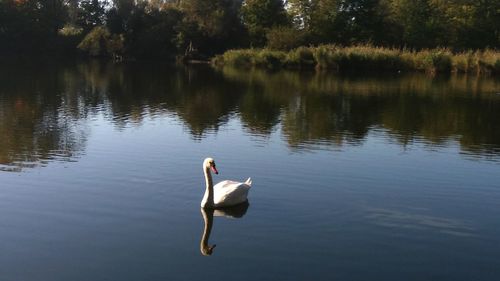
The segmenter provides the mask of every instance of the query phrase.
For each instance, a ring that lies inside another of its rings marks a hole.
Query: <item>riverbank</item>
[[[248,49],[230,50],[212,59],[212,63],[216,65],[227,65],[246,68],[255,67],[274,69],[284,68],[299,69],[307,68],[326,69],[334,71],[377,72],[382,71],[388,72],[413,71],[425,72],[433,74],[440,73],[494,74],[500,73],[500,52],[495,50],[473,51],[454,53],[446,49],[430,49],[418,51],[367,46],[342,47],[334,45],[324,45],[315,47],[301,47],[288,51],[277,51],[266,49]]]

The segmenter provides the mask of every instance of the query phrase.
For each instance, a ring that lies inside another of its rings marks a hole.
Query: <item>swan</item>
[[[216,174],[218,174],[215,162],[210,156],[203,161],[203,168],[206,184],[206,190],[203,198],[201,202],[201,208],[215,208],[233,206],[247,201],[247,195],[252,183],[251,178],[249,178],[244,182],[238,182],[227,180],[220,182],[214,186],[210,169]]]

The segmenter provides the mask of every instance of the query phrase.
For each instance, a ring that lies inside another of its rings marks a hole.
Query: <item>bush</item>
[[[299,47],[299,48],[292,50],[286,54],[285,64],[289,67],[300,67],[304,66],[308,67],[316,65],[316,61],[313,53],[312,48],[304,47]]]
[[[316,67],[320,69],[324,69],[328,68],[330,69],[339,70],[341,61],[344,59],[344,55],[340,50],[340,48],[334,45],[323,45],[317,47],[313,49],[313,53],[316,63]]]
[[[58,31],[59,35],[66,36],[77,36],[81,34],[82,34],[83,30],[84,29],[73,25],[66,25]]]
[[[302,43],[303,39],[302,32],[297,30],[293,28],[287,27],[280,26],[269,29],[266,34],[267,42],[267,48],[274,50],[288,51],[295,48],[299,47]]]
[[[91,56],[97,57],[104,56],[117,58],[122,56],[124,45],[124,39],[122,35],[112,34],[104,27],[99,26],[92,29],[83,39],[78,46],[77,48]]]
[[[497,51],[487,49],[483,52],[482,53],[479,60],[480,66],[480,72],[491,73],[499,73],[500,71],[500,53]]]
[[[227,51],[219,58],[219,62],[223,63],[224,64],[230,65],[238,67],[249,67],[253,65],[253,59],[256,55],[252,48],[247,50],[231,50]]]
[[[236,66],[257,66],[269,68],[288,67],[315,67],[319,69],[332,69],[338,71],[390,71],[415,70],[434,74],[455,72],[470,73],[500,73],[500,52],[490,50],[452,54],[448,49],[436,49],[416,51],[375,47],[367,45],[348,47],[342,47],[334,45],[321,45],[316,47],[300,47],[287,52],[264,49],[230,50],[215,60],[218,64],[226,64]]]
[[[438,49],[438,50],[431,52],[431,56],[432,62],[434,69],[435,72],[442,73],[449,73],[451,70],[452,63],[451,56],[452,56],[449,50],[443,49]]]
[[[446,49],[434,49],[432,50],[424,50],[417,52],[411,52],[407,58],[412,61],[410,64],[412,68],[417,70],[424,71],[430,73],[444,73],[452,71],[452,55],[450,51]]]
[[[274,69],[282,67],[285,63],[286,58],[286,54],[283,52],[279,51],[275,51],[263,49],[258,54],[254,59],[254,64],[257,66],[262,66],[270,69]]]
[[[500,58],[496,60],[494,65],[493,72],[493,73],[497,74],[500,73]]]
[[[469,63],[470,53],[460,53],[453,56],[452,61],[452,71],[456,73],[468,73],[469,71]]]

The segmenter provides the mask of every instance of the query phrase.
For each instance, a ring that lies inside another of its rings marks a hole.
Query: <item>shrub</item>
[[[119,56],[123,53],[124,43],[124,39],[122,35],[112,34],[104,27],[99,26],[92,29],[83,39],[78,46],[77,48],[91,56],[97,57],[102,56],[108,56],[115,57]]]
[[[435,72],[444,73],[450,72],[452,63],[451,56],[452,56],[449,50],[443,49],[438,49],[438,50],[431,52],[431,56],[432,62],[434,69]]]
[[[252,61],[255,56],[255,53],[252,48],[247,50],[231,50],[227,51],[223,54],[221,58],[224,64],[230,65],[238,67],[249,67],[253,65]]]
[[[58,31],[59,34],[63,36],[76,36],[82,34],[83,30],[84,29],[73,25],[66,25]]]
[[[330,69],[339,70],[340,65],[345,58],[345,54],[340,51],[340,48],[334,45],[322,45],[313,49],[313,53],[316,63],[316,67],[320,69],[325,69],[329,68]]]
[[[258,66],[262,66],[270,69],[274,69],[282,67],[285,63],[286,56],[285,52],[262,49],[254,59],[254,64]]]
[[[299,48],[292,50],[286,54],[285,65],[291,67],[300,67],[304,66],[308,67],[316,65],[316,61],[313,53],[312,48],[304,47],[299,47]]]
[[[493,73],[497,74],[500,73],[500,58],[496,60],[494,65],[493,72]]]
[[[315,67],[319,69],[332,69],[338,71],[391,71],[414,70],[432,73],[448,73],[452,71],[463,73],[500,73],[500,52],[490,50],[453,54],[447,49],[430,49],[418,51],[403,49],[395,49],[375,47],[367,45],[348,47],[342,47],[334,45],[321,45],[316,47],[300,47],[287,52],[265,49],[231,50],[216,58],[217,63],[239,66],[257,66],[269,68],[288,67]]]
[[[279,50],[288,51],[295,48],[299,47],[302,43],[303,39],[302,32],[290,27],[277,26],[279,27],[274,27],[269,30],[266,34],[267,42],[267,48],[274,50]]]
[[[500,69],[500,53],[496,51],[488,49],[481,54],[480,60],[479,58],[480,66],[480,72],[491,73],[498,73]]]
[[[452,71],[456,73],[468,73],[469,71],[469,59],[471,55],[470,53],[461,53],[454,55],[452,59]]]

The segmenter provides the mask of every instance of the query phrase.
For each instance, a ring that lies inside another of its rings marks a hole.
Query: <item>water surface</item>
[[[202,280],[238,279],[243,280],[497,280],[500,273],[500,81],[489,77],[430,77],[423,75],[346,76],[311,72],[267,72],[254,70],[214,69],[203,66],[182,68],[150,63],[111,64],[87,62],[50,65],[3,64],[0,68],[0,273],[5,280]],[[215,157],[220,174],[214,180],[232,179],[243,180],[251,176],[254,182],[248,205],[242,212],[207,214],[198,208],[205,188],[201,165],[206,156]],[[217,245],[209,257],[200,252],[203,231],[211,224],[208,245]]]

